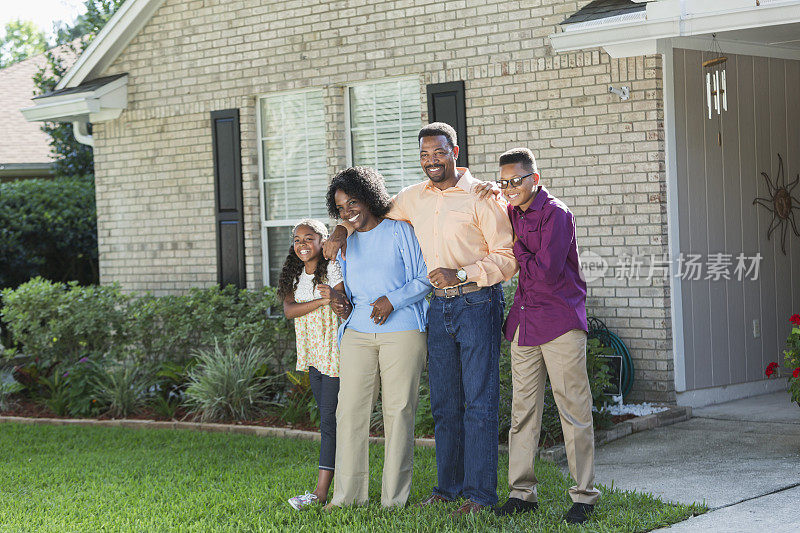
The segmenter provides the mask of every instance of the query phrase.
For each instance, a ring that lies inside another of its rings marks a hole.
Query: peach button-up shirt
[[[410,222],[413,226],[429,272],[438,268],[465,269],[469,280],[481,286],[489,286],[510,279],[519,268],[513,253],[513,230],[508,216],[505,200],[498,198],[480,199],[471,191],[480,181],[472,177],[467,168],[456,168],[461,175],[456,185],[443,191],[433,186],[429,180],[404,188],[393,200],[393,207],[386,217]]]

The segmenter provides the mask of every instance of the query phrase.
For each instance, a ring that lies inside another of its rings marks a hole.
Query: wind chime
[[[727,111],[727,101],[726,64],[728,58],[723,55],[715,34],[714,33],[710,52],[713,57],[703,62],[702,65],[705,76],[705,98],[707,109],[707,118],[712,119],[714,111],[719,116],[723,111]]]

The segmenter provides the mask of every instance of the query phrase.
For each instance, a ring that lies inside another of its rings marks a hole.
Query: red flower
[[[797,326],[800,326],[800,314],[793,314],[790,318],[790,322]]]
[[[765,374],[768,378],[769,377],[774,373],[775,369],[779,366],[777,362],[772,362],[766,367]]]
[[[793,375],[794,378],[796,378],[800,377],[800,367],[796,368],[795,368],[792,375]]]

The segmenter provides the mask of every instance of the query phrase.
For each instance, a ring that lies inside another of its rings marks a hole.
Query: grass
[[[371,445],[370,506],[325,512],[317,508],[302,513],[292,510],[285,501],[290,497],[314,488],[318,443],[254,436],[184,431],[25,425],[0,423],[0,531],[284,531],[301,532],[340,531],[645,531],[677,522],[706,510],[698,506],[672,506],[647,495],[605,489],[594,519],[584,528],[567,526],[560,519],[571,503],[566,493],[569,484],[557,467],[540,461],[536,469],[540,482],[540,510],[537,514],[501,519],[486,513],[454,523],[448,515],[458,504],[425,509],[410,507],[386,511],[379,506],[383,447]],[[434,450],[417,448],[414,457],[414,479],[410,503],[427,497],[436,480]],[[501,500],[505,499],[507,456],[501,456],[499,483]]]

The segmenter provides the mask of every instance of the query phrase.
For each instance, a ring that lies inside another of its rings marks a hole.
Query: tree
[[[85,0],[86,13],[78,17],[72,26],[62,24],[57,30],[57,42],[62,54],[56,54],[53,48],[46,53],[47,62],[35,75],[36,94],[40,95],[52,91],[67,70],[63,57],[65,51],[76,56],[80,55],[98,34],[106,23],[125,0]],[[91,147],[75,141],[71,123],[45,123],[41,128],[50,138],[51,151],[55,157],[54,170],[57,176],[72,176],[93,174],[93,153]]]
[[[87,12],[79,16],[72,26],[62,23],[56,29],[56,38],[57,44],[65,44],[71,42],[80,37],[89,37],[84,46],[87,46],[99,32],[110,18],[122,4],[125,0],[86,0],[84,4]]]
[[[41,53],[45,51],[47,47],[47,42],[44,32],[37,28],[35,24],[31,21],[14,20],[9,22],[5,25],[5,35],[0,41],[0,69],[10,65]]]

